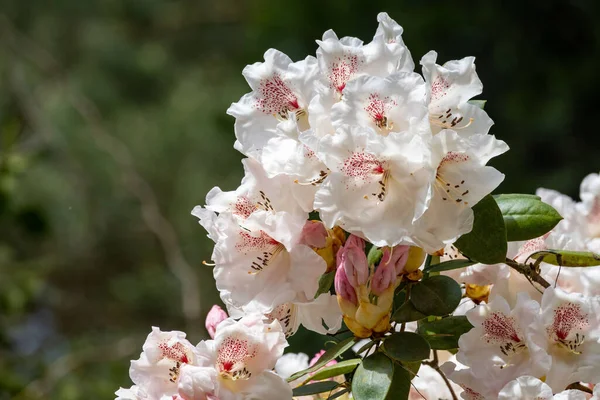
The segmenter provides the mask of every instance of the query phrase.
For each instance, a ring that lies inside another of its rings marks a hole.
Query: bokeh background
[[[129,386],[129,359],[137,358],[151,325],[186,331],[193,342],[206,338],[203,316],[218,299],[210,268],[200,263],[210,259],[211,243],[190,212],[212,186],[233,190],[241,178],[240,154],[233,150],[233,119],[225,114],[226,108],[249,90],[240,72],[245,65],[261,60],[264,50],[273,46],[297,60],[315,52],[315,40],[331,27],[341,36],[357,36],[368,42],[374,34],[377,11],[386,11],[405,27],[404,38],[416,61],[430,49],[437,49],[440,61],[475,55],[489,113],[496,123],[491,132],[511,145],[511,150],[493,163],[507,176],[499,191],[532,193],[539,186],[557,189],[577,198],[579,182],[586,174],[600,169],[599,99],[600,87],[600,2],[593,0],[551,1],[457,1],[398,0],[388,1],[312,0],[280,2],[265,0],[56,0],[4,0],[0,2],[0,399],[109,399],[119,386]],[[314,353],[322,346],[320,339],[303,332],[292,338],[291,350]]]

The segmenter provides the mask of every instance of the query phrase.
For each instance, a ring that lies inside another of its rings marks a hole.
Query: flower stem
[[[537,283],[543,287],[544,289],[550,287],[550,283],[545,280],[539,273],[537,269],[532,266],[534,265],[521,264],[513,260],[506,258],[505,263],[517,271],[525,276],[532,281]]]

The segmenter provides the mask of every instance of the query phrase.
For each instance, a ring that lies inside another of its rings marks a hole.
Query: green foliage
[[[544,250],[533,253],[529,257],[529,259],[546,262],[547,263],[558,266],[571,267],[587,267],[600,265],[600,255],[592,252],[582,252],[563,250]]]
[[[462,259],[454,259],[456,260],[451,260],[443,262],[438,264],[430,265],[429,268],[424,269],[424,272],[432,273],[433,272],[439,272],[446,271],[463,268],[467,267],[471,265],[475,264],[475,262],[470,260]]]
[[[391,316],[391,320],[395,322],[402,323],[410,322],[419,320],[428,317],[416,309],[412,302],[409,301],[402,304]]]
[[[378,352],[365,358],[355,371],[352,381],[352,394],[354,399],[359,400],[385,400],[392,384],[392,379],[394,375],[394,366],[392,361],[382,353]]]
[[[385,339],[383,342],[383,351],[391,358],[396,361],[405,362],[409,362],[420,361],[428,358],[430,354],[430,347],[428,342],[421,336],[412,332],[399,332],[393,334]]]
[[[462,334],[467,333],[472,327],[472,326],[465,316],[450,316],[448,317],[432,321],[428,321],[424,320],[419,322],[417,332],[427,340],[432,349],[443,350],[458,349],[458,340]]]
[[[313,366],[307,369],[298,372],[290,376],[287,380],[291,382],[305,375],[316,371],[326,365],[330,361],[338,357],[353,346],[357,340],[353,337],[349,337],[335,344],[326,351]]]
[[[339,383],[334,381],[320,381],[322,382],[317,382],[305,385],[300,386],[293,389],[293,396],[304,396],[322,393],[326,392],[330,392],[340,385]]]
[[[318,289],[314,297],[315,299],[320,296],[320,295],[325,293],[329,293],[330,290],[334,282],[335,275],[335,271],[331,271],[326,273],[325,273],[320,276],[318,284]]]
[[[474,221],[472,231],[460,237],[453,245],[470,259],[486,264],[493,264],[503,262],[506,256],[507,250],[506,228],[504,222],[502,214],[493,196],[489,195],[485,197],[472,208],[474,213]]]
[[[538,196],[521,194],[501,194],[494,197],[502,213],[506,229],[507,241],[522,241],[540,237],[555,227],[562,218],[558,212],[551,206],[541,201]]]
[[[432,276],[419,282],[412,288],[410,300],[418,311],[426,315],[443,316],[452,313],[459,304],[462,296],[462,292],[459,284],[455,281],[447,276],[438,275]]]
[[[379,263],[383,255],[382,249],[375,246],[372,246],[369,251],[367,256],[368,264],[369,265],[375,265]]]
[[[408,399],[411,387],[411,375],[406,368],[401,365],[397,363],[394,363],[394,372],[391,385],[387,395],[386,400],[401,400]],[[416,371],[413,372],[416,374]]]
[[[338,362],[333,365],[324,367],[308,378],[307,382],[312,381],[310,380],[318,381],[345,374],[352,372],[361,362],[361,358],[356,358],[354,359],[346,360]]]

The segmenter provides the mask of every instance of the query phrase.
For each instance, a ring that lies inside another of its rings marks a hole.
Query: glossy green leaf
[[[376,246],[372,246],[369,251],[367,257],[368,261],[368,265],[374,265],[379,263],[383,255],[383,253],[381,249]]]
[[[314,372],[326,365],[330,361],[338,357],[343,353],[352,347],[356,343],[356,338],[350,337],[337,343],[333,346],[326,350],[326,351],[313,366],[307,369],[298,372],[290,376],[286,381],[291,382],[309,373]]]
[[[323,381],[319,382],[313,383],[307,385],[303,385],[293,389],[293,397],[300,396],[304,396],[322,393],[326,392],[330,392],[340,385],[339,383],[334,381]]]
[[[423,272],[437,272],[446,271],[463,268],[467,267],[471,265],[475,264],[475,262],[470,260],[462,259],[453,259],[455,260],[446,261],[438,264],[432,265],[426,270]]]
[[[417,310],[413,304],[409,301],[401,305],[392,315],[391,320],[395,322],[402,323],[416,321],[427,317],[428,316]]]
[[[554,228],[562,218],[560,214],[550,205],[541,201],[537,196],[518,194],[503,194],[494,197],[503,215],[508,241],[522,241],[540,237]]]
[[[327,400],[333,400],[338,398],[345,394],[350,392],[350,390],[349,388],[345,388],[341,390],[332,394],[332,395],[327,398]]]
[[[417,375],[418,371],[419,370],[422,363],[421,361],[416,361],[414,362],[402,362],[401,365],[402,366],[408,371],[411,377]]]
[[[386,400],[404,400],[408,399],[411,387],[411,379],[412,375],[401,365],[394,363],[394,372],[393,376],[392,381]]]
[[[394,366],[392,360],[380,352],[378,352],[364,359],[362,363],[358,366],[353,376],[352,383],[352,394],[354,399],[359,400],[385,400],[391,386],[394,373]]]
[[[504,220],[497,203],[491,195],[487,195],[478,203],[472,208],[474,213],[474,221],[472,231],[460,237],[453,245],[470,259],[486,264],[496,264],[504,261],[506,256],[507,250],[506,228],[504,224]]]
[[[537,260],[542,259],[542,261],[556,266],[573,267],[583,267],[596,266],[600,265],[600,254],[589,252],[582,252],[562,250],[545,250],[536,252],[530,255],[528,259]]]
[[[430,344],[421,336],[412,332],[398,332],[384,339],[382,349],[392,360],[409,362],[420,361],[429,358],[430,352]]]
[[[465,316],[451,316],[439,320],[431,321],[421,321],[418,325],[417,333],[423,336],[429,343],[432,349],[443,350],[455,349],[458,348],[458,341],[461,335],[471,330],[472,326]]]
[[[469,100],[468,103],[476,106],[483,110],[487,102],[487,100]]]
[[[329,293],[330,290],[334,282],[335,275],[335,271],[331,271],[326,273],[325,273],[320,276],[318,284],[319,284],[318,289],[314,297],[315,299],[321,295],[322,294]]]
[[[341,361],[333,365],[324,367],[316,372],[315,374],[309,377],[307,381],[312,381],[310,380],[318,381],[345,374],[352,372],[361,362],[361,358],[352,359]]]
[[[442,316],[447,315],[453,312],[459,304],[462,296],[462,292],[459,284],[451,278],[441,275],[437,275],[419,282],[412,288],[411,295],[411,301],[417,310],[427,315]]]

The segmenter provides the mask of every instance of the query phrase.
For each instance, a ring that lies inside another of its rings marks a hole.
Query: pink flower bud
[[[357,305],[358,301],[356,293],[354,287],[350,283],[346,275],[344,268],[338,268],[336,272],[334,280],[334,284],[337,295],[350,302],[355,305]]]
[[[343,268],[348,281],[355,288],[366,283],[369,275],[369,269],[367,257],[364,251],[365,245],[365,241],[357,236],[350,235],[343,248],[338,251],[337,256],[338,271]]]
[[[391,249],[388,247],[383,247],[383,255],[379,264],[371,280],[371,289],[374,294],[379,295],[382,293],[392,285],[395,284],[396,278],[403,270],[409,256],[410,246],[397,246]]]
[[[326,240],[328,235],[325,227],[322,222],[309,220],[305,224],[303,228],[300,243],[307,245],[314,248],[321,248],[325,247],[327,243]]]
[[[213,306],[207,315],[205,323],[205,326],[210,336],[210,337],[214,339],[216,329],[219,323],[228,318],[227,314],[222,308],[217,305],[213,305]]]
[[[371,283],[371,290],[374,294],[378,296],[395,283],[397,275],[394,266],[391,264],[380,264],[377,268],[372,278]]]
[[[394,267],[396,275],[398,275],[402,273],[409,257],[410,246],[399,245],[392,248],[386,247],[383,248],[383,255],[380,262],[380,266],[383,265],[391,265]]]

